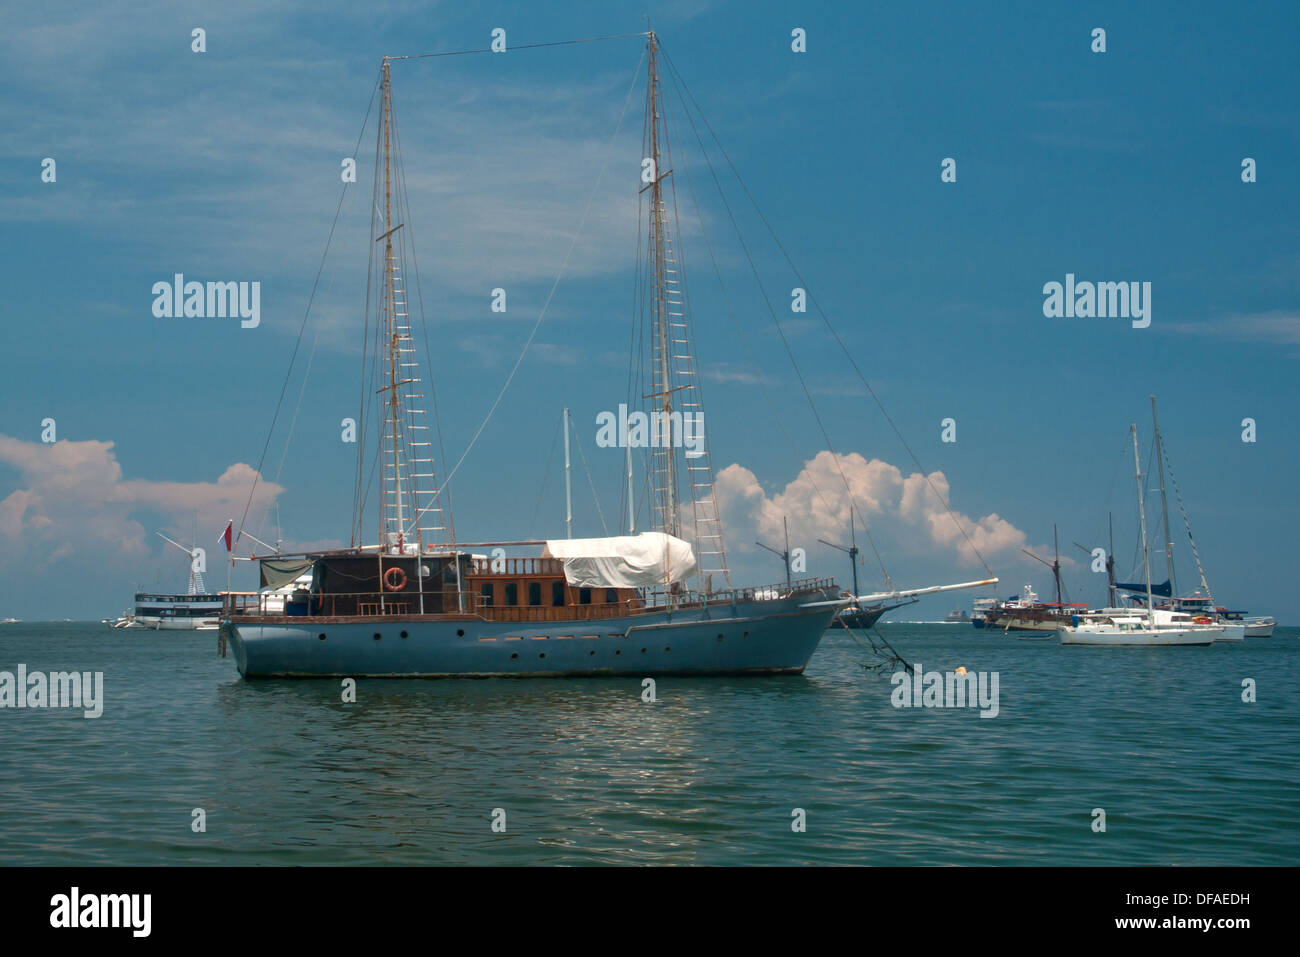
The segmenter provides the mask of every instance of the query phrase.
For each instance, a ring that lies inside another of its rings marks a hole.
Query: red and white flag
[[[223,532],[219,537],[218,542],[224,542],[227,551],[230,552],[232,549],[232,532],[233,520],[230,520]]]

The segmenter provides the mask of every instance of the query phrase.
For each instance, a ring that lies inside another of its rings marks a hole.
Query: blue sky
[[[66,2],[8,11],[2,47],[0,367],[0,618],[99,617],[126,606],[133,586],[183,588],[186,560],[152,534],[197,535],[215,560],[218,529],[242,512],[340,194],[339,160],[352,154],[382,56],[484,48],[498,26],[513,45],[640,31],[645,11],[766,216],[924,467],[960,515],[985,529],[985,556],[1009,595],[1027,580],[1046,594],[1050,575],[1020,547],[1046,554],[1058,524],[1071,598],[1099,602],[1103,585],[1071,543],[1103,544],[1107,511],[1114,511],[1120,574],[1130,573],[1136,520],[1127,424],[1138,421],[1146,456],[1152,392],[1212,589],[1223,602],[1300,623],[1292,582],[1297,434],[1293,379],[1300,350],[1300,250],[1292,3],[1261,4],[1233,14],[1214,4],[975,5],[947,3],[864,9],[759,3],[420,4],[137,3],[122,11]],[[549,292],[589,198],[591,211],[533,349],[451,489],[461,539],[562,535],[563,495],[557,463],[542,486],[561,406],[571,407],[607,519],[617,512],[622,454],[595,448],[595,415],[624,399],[636,229],[642,86],[618,137],[613,137],[644,44],[625,40],[396,63],[393,76],[445,445],[454,461],[478,428]],[[815,543],[840,523],[806,489],[824,443],[697,150],[683,149],[674,172],[700,199],[681,224],[715,469],[727,472],[724,518],[737,582],[777,581],[780,563],[757,547],[787,514],[813,573],[848,579],[845,559]],[[374,124],[357,153],[361,182],[347,194],[279,428],[263,465],[287,541],[301,545],[347,541],[356,452],[339,440],[339,420],[356,412]],[[916,467],[815,315],[787,311],[794,278],[742,194],[727,193],[833,443],[861,495],[879,506],[868,516],[888,570],[900,587],[983,577],[935,504],[917,501]],[[262,323],[153,317],[151,286],[179,272],[193,279],[261,282]],[[1042,285],[1070,274],[1081,280],[1151,282],[1153,323],[1044,317]],[[576,532],[601,533],[584,475],[575,464]],[[728,316],[700,232],[712,243],[738,319]],[[308,353],[312,363],[284,465],[285,434]],[[275,534],[261,497],[247,527],[261,538]],[[1175,505],[1180,581],[1195,581]],[[493,287],[509,290],[506,315],[488,309]],[[957,182],[939,181],[944,157],[957,160]],[[190,52],[193,28],[206,29],[207,53]],[[793,28],[807,30],[807,53],[790,51]],[[55,419],[59,444],[40,442],[45,418]],[[1242,183],[1242,158],[1256,160],[1258,182]],[[957,442],[939,441],[945,417],[957,420]],[[41,182],[42,158],[56,159],[57,181]],[[1106,29],[1106,53],[1090,51],[1093,28]],[[1257,420],[1258,441],[1240,441],[1245,417]],[[920,606],[938,618],[957,597]]]

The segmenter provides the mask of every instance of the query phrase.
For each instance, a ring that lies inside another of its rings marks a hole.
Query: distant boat
[[[223,601],[221,594],[206,592],[198,561],[198,547],[186,548],[159,532],[158,536],[187,554],[190,559],[190,572],[187,592],[183,594],[148,592],[137,592],[134,597],[134,609],[130,612],[124,612],[115,619],[102,619],[111,628],[166,630],[207,631],[218,630]]]
[[[983,597],[975,600],[972,607],[971,624],[978,629],[985,628],[991,616],[998,608],[1000,604],[996,598]]]
[[[967,623],[971,621],[971,616],[961,609],[955,609],[947,614],[944,619],[944,623]]]
[[[893,604],[877,603],[865,607],[857,606],[851,606],[838,612],[831,623],[831,628],[859,630],[873,627],[883,615],[899,607],[915,603],[916,599],[905,601],[899,601]]]
[[[1057,532],[1054,525],[1054,560],[1049,562],[1027,549],[1021,549],[1029,556],[1049,567],[1053,573],[1057,600],[1053,603],[1039,602],[1037,594],[1029,584],[1025,585],[1019,598],[1013,596],[986,612],[987,627],[1010,631],[1054,634],[1062,624],[1069,622],[1072,615],[1087,608],[1087,604],[1067,604],[1063,600]]]
[[[1255,617],[1244,619],[1246,638],[1271,637],[1277,624],[1276,620],[1270,617]]]
[[[985,613],[986,628],[1005,631],[1052,633],[1057,631],[1061,625],[1069,622],[1073,614],[1086,610],[1087,606],[1083,604],[1065,604],[1040,602],[1034,589],[1026,583],[1020,596],[1013,596],[996,604]]]
[[[1145,582],[1145,608],[1155,608],[1158,620],[1172,613],[1177,621],[1185,621],[1188,614],[1195,625],[1212,625],[1222,630],[1216,641],[1238,642],[1247,637],[1246,613],[1215,605],[1190,527],[1190,520],[1179,494],[1179,505],[1200,578],[1200,588],[1191,596],[1178,596],[1165,479],[1166,456],[1159,426],[1156,398],[1153,394],[1151,400],[1156,460],[1158,469],[1162,524],[1167,577],[1160,586]],[[1116,589],[1130,593],[1130,601],[1143,605],[1143,584],[1114,582],[1112,573],[1112,597]],[[1256,631],[1272,631],[1262,622]]]
[[[1147,601],[1147,608],[1139,610],[1106,609],[1102,612],[1072,615],[1071,623],[1059,627],[1061,644],[1103,646],[1185,646],[1210,645],[1223,634],[1222,628],[1175,621],[1175,613],[1170,611],[1167,623],[1161,621],[1161,616],[1155,608],[1151,590],[1149,548],[1146,529],[1144,492],[1136,424],[1131,424]],[[1179,615],[1190,619],[1191,615]]]

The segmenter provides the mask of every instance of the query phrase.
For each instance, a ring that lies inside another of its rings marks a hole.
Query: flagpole
[[[219,540],[224,542],[227,548],[228,558],[227,592],[232,591],[232,578],[234,562],[234,557],[231,539],[230,535],[233,524],[233,518],[228,521],[228,525],[226,529]]]

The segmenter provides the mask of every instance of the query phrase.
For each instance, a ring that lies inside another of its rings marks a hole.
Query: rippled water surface
[[[0,864],[584,864],[1300,864],[1300,641],[1294,628],[1241,644],[1179,649],[1067,648],[954,625],[882,624],[882,631],[902,654],[925,669],[998,672],[1000,714],[983,720],[977,710],[895,709],[888,676],[863,671],[864,651],[845,635],[827,636],[802,678],[659,679],[655,704],[643,703],[639,680],[360,680],[356,704],[342,703],[339,681],[243,681],[229,658],[216,657],[216,635],[113,630],[98,624],[0,624],[0,671],[103,671],[106,702],[102,718],[85,720],[79,711],[0,709]],[[190,829],[194,808],[206,810],[206,834]],[[1241,701],[1245,678],[1257,682],[1257,702]],[[1092,831],[1093,808],[1105,809],[1106,833]],[[795,808],[806,811],[807,832],[791,831]],[[506,833],[491,830],[495,808],[505,810]]]

